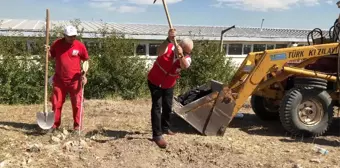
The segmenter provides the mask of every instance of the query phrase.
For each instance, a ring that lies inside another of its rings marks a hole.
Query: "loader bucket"
[[[194,127],[197,131],[204,135],[211,136],[223,136],[228,125],[233,117],[232,115],[235,104],[234,100],[228,87],[224,87],[222,83],[212,80],[207,84],[200,87],[207,87],[211,89],[211,93],[204,96],[185,105],[174,99],[174,113],[183,119],[189,124]]]

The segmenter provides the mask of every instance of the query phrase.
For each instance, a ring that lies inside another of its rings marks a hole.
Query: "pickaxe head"
[[[156,4],[154,3],[158,0],[154,0],[153,4]]]

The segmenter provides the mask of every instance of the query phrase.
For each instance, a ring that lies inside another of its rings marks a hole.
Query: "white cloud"
[[[331,0],[327,0],[326,3],[330,5],[336,4]]]
[[[155,0],[91,0],[88,3],[89,6],[95,8],[100,8],[112,11],[114,11],[122,13],[137,13],[146,11],[146,7],[149,5],[160,5],[162,4],[162,0],[157,0],[155,4],[153,4],[153,1]],[[177,3],[182,1],[184,0],[167,0],[167,4],[172,4]]]
[[[254,11],[267,11],[271,10],[275,11],[280,11],[289,9],[294,6],[312,6],[319,5],[321,1],[322,2],[326,2],[323,0],[215,0],[216,3],[211,6],[217,7],[221,7],[228,6],[240,9]],[[331,0],[327,0],[326,3],[332,3],[332,1]]]
[[[94,8],[109,8],[114,4],[111,2],[89,2],[89,6],[93,7]]]
[[[122,5],[124,6],[120,6],[115,10],[121,13],[136,13],[143,12],[147,9],[133,6],[128,6]]]
[[[143,5],[152,5],[154,1],[155,0],[124,0],[127,1],[131,3]],[[167,0],[166,3],[169,4],[177,3],[182,1],[184,0]],[[157,0],[155,4],[162,4],[162,0]]]

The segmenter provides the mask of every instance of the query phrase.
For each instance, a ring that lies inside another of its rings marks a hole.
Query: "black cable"
[[[331,28],[330,26],[329,33],[329,38],[332,39],[333,39],[334,35],[334,29],[333,31],[331,30],[335,28],[334,24]],[[332,33],[331,34],[331,32],[332,32]]]
[[[333,42],[337,42],[339,40],[340,32],[340,24],[338,23],[338,19],[336,19],[332,27],[330,27],[329,32],[329,37]],[[320,34],[321,36],[321,44],[323,44],[323,36],[322,31],[320,28],[316,28],[314,29],[308,33],[307,38],[308,45],[310,45],[310,36],[314,45],[315,40],[314,39],[314,32],[316,32]],[[340,53],[338,55],[337,68],[337,78],[336,83],[338,89],[340,86]],[[340,98],[339,100],[339,105],[340,103]],[[340,51],[340,49],[339,48],[339,53]]]
[[[314,29],[308,33],[307,38],[308,45],[310,45],[310,40],[309,40],[311,36],[311,38],[314,46],[315,40],[313,34],[314,36],[314,32],[316,32],[320,34],[321,38],[321,44],[323,44],[323,33],[321,29],[320,28],[316,28]]]
[[[340,24],[338,23],[338,19],[336,19],[332,27],[330,27],[328,34],[329,34],[329,38],[334,42],[338,41],[339,39],[340,28]],[[316,28],[314,29],[308,33],[307,38],[308,45],[311,45],[310,41],[310,37],[312,40],[313,46],[315,42],[314,36],[314,33],[319,33],[321,37],[321,44],[323,44],[324,40],[323,33],[321,29],[320,28]]]

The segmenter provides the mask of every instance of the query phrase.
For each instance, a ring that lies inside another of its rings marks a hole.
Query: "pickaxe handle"
[[[162,0],[164,9],[166,13],[167,18],[170,29],[173,29],[173,27],[170,16],[168,10],[167,3],[166,5],[166,0]],[[177,47],[178,43],[177,44],[176,38],[174,39],[175,47]],[[156,1],[158,0],[154,0],[154,4]]]

